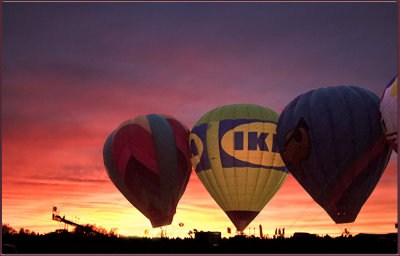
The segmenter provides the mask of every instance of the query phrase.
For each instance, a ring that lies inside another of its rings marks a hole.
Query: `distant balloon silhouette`
[[[299,96],[287,105],[281,114],[277,128],[277,138],[279,151],[288,169],[296,179],[318,204],[322,206],[325,210],[336,223],[344,223],[353,222],[364,204],[374,189],[385,169],[391,153],[391,149],[383,134],[379,119],[379,97],[370,91],[354,86],[339,86],[313,90]]]
[[[398,76],[396,75],[387,86],[384,91],[380,104],[380,109],[382,116],[382,125],[388,141],[389,141],[396,153],[398,152],[398,142],[397,144],[398,136],[398,105],[397,107],[398,101]]]
[[[171,224],[178,203],[186,188],[192,168],[190,161],[190,154],[188,140],[190,131],[184,125],[171,116],[150,114],[146,116],[140,116],[122,123],[107,139],[104,146],[103,154],[106,170],[111,180],[130,203],[134,206],[150,220],[153,227],[158,227]]]
[[[203,115],[195,124],[190,135],[190,143],[192,155],[192,163],[199,178],[212,197],[225,212],[239,231],[243,231],[258,214],[270,200],[286,180],[288,173],[277,150],[276,143],[276,123],[279,116],[275,111],[257,105],[235,104],[216,108]]]

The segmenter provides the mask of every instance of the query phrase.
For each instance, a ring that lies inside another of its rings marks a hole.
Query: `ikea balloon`
[[[150,220],[153,227],[158,227],[171,224],[178,203],[186,188],[192,170],[188,140],[190,129],[171,116],[150,114],[146,116],[141,116],[125,121],[114,131],[110,134],[105,143],[103,152],[104,162],[108,176],[128,201]]]
[[[338,86],[313,90],[299,96],[287,105],[280,116],[277,128],[277,144],[283,160],[290,172],[315,201],[323,208],[336,223],[344,223],[353,222],[364,204],[374,189],[385,169],[391,153],[391,149],[385,138],[380,124],[379,109],[379,97],[370,91],[365,89],[353,86]]]
[[[387,139],[397,154],[398,150],[398,142],[397,144],[398,135],[397,130],[398,132],[398,106],[397,108],[398,100],[398,76],[396,75],[387,86],[382,96],[380,104],[380,109],[382,116],[381,122]]]
[[[276,125],[279,115],[274,111],[257,105],[243,104],[235,104],[216,108],[203,115],[195,124],[190,135],[191,159],[197,175],[209,193],[230,219],[239,231],[243,231],[258,214],[270,200],[286,180],[288,173],[277,150],[276,139]]]

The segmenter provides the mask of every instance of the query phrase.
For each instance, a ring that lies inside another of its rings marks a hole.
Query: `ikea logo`
[[[225,133],[221,140],[221,144],[227,146],[223,149],[233,144],[232,149],[236,151],[241,150],[259,151],[272,152],[277,153],[276,125],[277,124],[272,123],[256,122],[245,124],[240,125],[229,131]]]
[[[271,136],[273,136],[272,142],[272,146],[271,150],[270,150],[266,141],[266,140],[270,134],[271,133],[265,132],[247,132],[247,134],[244,132],[234,132],[234,149],[237,150],[243,150],[244,148],[244,143],[245,139],[244,136],[247,135],[246,142],[247,140],[247,149],[250,150],[257,150],[264,151],[269,152],[267,151],[277,152],[276,134],[271,134]]]
[[[277,147],[276,125],[275,123],[259,122],[253,122],[251,123],[241,124],[226,132],[221,139],[220,144],[225,153],[236,159],[254,164],[270,165],[272,160],[276,157],[280,158]]]
[[[190,135],[189,141],[192,155],[191,157],[192,163],[195,168],[196,172],[211,169],[211,163],[215,161],[215,164],[220,165],[224,168],[239,167],[267,168],[286,171],[277,147],[276,123],[268,121],[241,119],[235,120],[224,120],[216,121],[194,127]]]

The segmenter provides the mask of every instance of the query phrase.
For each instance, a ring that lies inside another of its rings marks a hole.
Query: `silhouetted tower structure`
[[[164,227],[160,227],[161,233],[160,234],[161,238],[167,238],[167,234],[166,227],[162,226]]]
[[[261,224],[259,225],[260,237],[263,238],[263,234],[262,225]]]
[[[275,229],[275,233],[274,237],[275,239],[280,238],[284,238],[285,232],[285,228],[277,228]]]
[[[349,237],[351,234],[347,229],[346,227],[342,233],[342,236],[347,237]]]
[[[64,230],[67,230],[68,225],[70,225],[81,228],[83,230],[84,230],[89,233],[101,234],[102,233],[98,232],[87,226],[83,226],[72,221],[65,219],[65,215],[62,217],[61,217],[59,212],[57,209],[57,207],[53,206],[52,215],[52,220],[59,222],[64,224]]]

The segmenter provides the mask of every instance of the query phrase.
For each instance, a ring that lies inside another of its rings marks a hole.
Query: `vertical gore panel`
[[[175,135],[176,142],[178,150],[177,156],[178,166],[179,166],[177,175],[179,184],[180,191],[179,194],[178,199],[180,199],[186,189],[189,179],[191,174],[192,168],[190,157],[189,138],[189,129],[185,125],[181,123],[177,120],[169,116],[165,116],[166,120],[170,125]]]
[[[166,209],[172,207],[171,202],[177,193],[176,189],[177,187],[177,179],[176,175],[175,170],[177,170],[177,149],[176,145],[175,136],[172,129],[167,121],[159,115],[151,114],[152,115],[147,115],[150,125],[153,137],[154,145],[156,153],[158,166],[159,170],[159,174],[161,189],[161,197],[165,197],[169,200],[160,200],[166,204],[162,207]]]
[[[209,124],[207,131],[206,142],[207,150],[210,164],[212,171],[205,173],[209,181],[212,185],[218,195],[217,194],[218,198],[222,199],[221,203],[225,205],[229,205],[231,201],[227,186],[225,180],[220,158],[218,138],[219,123],[218,121],[214,121]]]

